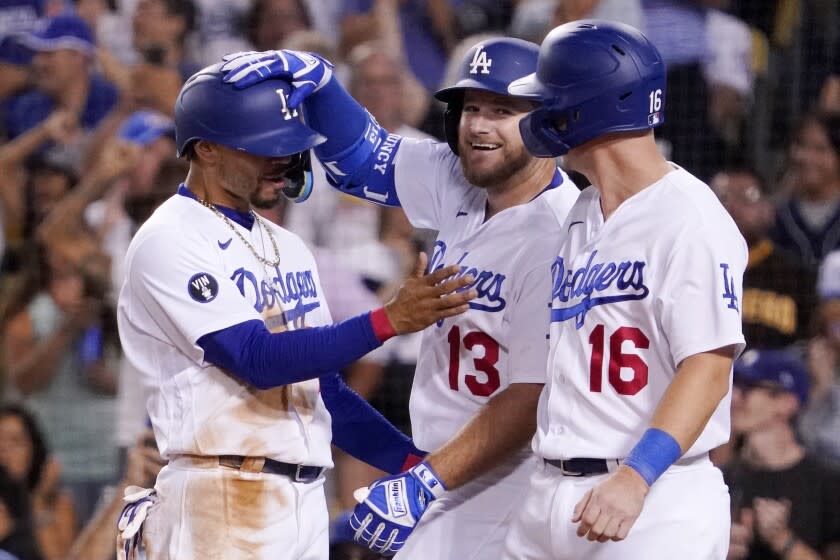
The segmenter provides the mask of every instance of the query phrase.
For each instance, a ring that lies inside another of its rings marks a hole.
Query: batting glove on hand
[[[359,488],[353,495],[360,502],[354,509],[350,519],[350,527],[354,534],[354,540],[358,543],[366,546],[372,551],[385,556],[392,556],[400,550],[415,526],[432,501],[442,495],[446,489],[443,483],[425,460],[406,472],[380,479],[367,488]]]
[[[118,560],[133,560],[139,557],[139,551],[142,541],[143,524],[147,516],[149,509],[157,503],[157,495],[154,489],[147,489],[136,486],[128,486],[124,491],[124,496],[123,500],[126,504],[121,513],[117,523],[118,533],[117,537],[118,541],[117,551]]]
[[[333,74],[333,65],[328,61],[312,53],[290,50],[258,51],[246,51],[224,55],[221,71],[225,73],[224,81],[232,84],[239,89],[245,88],[268,79],[277,78],[288,80],[294,88],[288,100],[289,107],[295,109],[310,94],[320,89],[329,82]]]

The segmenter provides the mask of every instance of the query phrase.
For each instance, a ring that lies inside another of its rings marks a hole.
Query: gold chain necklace
[[[252,253],[256,259],[264,265],[271,267],[275,267],[279,265],[280,261],[280,253],[275,239],[269,227],[265,224],[260,216],[253,212],[251,214],[262,229],[266,231],[273,247],[275,255],[275,260],[271,261],[259,254],[251,243],[243,236],[229,219],[217,208],[212,204],[199,197],[193,193],[198,202],[212,211],[227,224],[230,228],[248,248]]]

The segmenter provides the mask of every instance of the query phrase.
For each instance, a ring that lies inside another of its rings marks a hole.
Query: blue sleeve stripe
[[[412,440],[401,432],[359,395],[344,383],[337,373],[321,377],[321,396],[332,417],[333,444],[357,459],[391,474],[400,473],[408,455],[412,454],[420,457],[425,454],[414,447]]]
[[[341,369],[382,344],[374,333],[369,313],[365,313],[334,325],[271,334],[260,320],[247,321],[205,335],[198,339],[197,345],[204,350],[205,361],[212,363],[260,389],[265,389],[315,378]]]

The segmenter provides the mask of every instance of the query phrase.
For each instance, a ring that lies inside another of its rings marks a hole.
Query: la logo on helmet
[[[283,114],[285,120],[290,120],[299,116],[297,109],[290,109],[288,105],[288,97],[285,91],[281,88],[275,90],[280,98],[281,102],[281,110]]]
[[[479,74],[479,67],[481,68],[480,73],[483,74],[490,74],[489,69],[492,64],[492,60],[487,57],[486,52],[481,45],[475,50],[470,66],[470,74]]]

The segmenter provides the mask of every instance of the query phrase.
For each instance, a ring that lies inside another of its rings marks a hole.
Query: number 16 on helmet
[[[538,157],[556,157],[595,138],[611,133],[640,131],[653,128],[664,123],[666,74],[664,61],[654,45],[637,29],[621,23],[597,20],[581,20],[562,25],[550,32],[541,45],[536,72],[512,83],[508,89],[511,94],[534,99],[543,105],[520,121],[520,130],[527,149]]]

